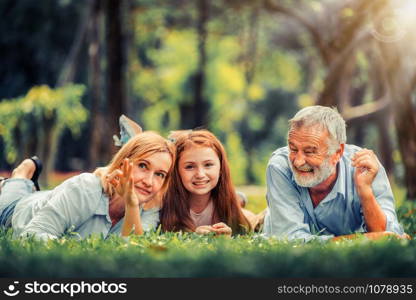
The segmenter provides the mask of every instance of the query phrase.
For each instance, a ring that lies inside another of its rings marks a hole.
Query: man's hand
[[[410,240],[412,238],[407,234],[405,233],[401,235],[391,232],[383,231],[379,231],[381,232],[373,232],[359,233],[347,235],[343,235],[332,238],[332,241],[349,240],[355,239],[359,237],[364,236],[368,239],[373,240],[377,240],[381,239],[385,237],[394,237],[398,239],[406,239]]]
[[[355,154],[352,158],[352,166],[355,167],[354,180],[358,193],[367,191],[371,189],[371,185],[375,178],[377,174],[379,169],[379,165],[378,160],[376,156],[372,150],[363,149],[355,153]]]
[[[133,165],[128,161],[130,160],[126,158],[123,162],[121,168],[117,169],[107,176],[107,182],[113,186],[115,190],[118,195],[123,198],[126,206],[135,207],[139,205],[139,200],[135,192],[134,188],[134,184],[132,175],[132,171]]]
[[[229,226],[224,223],[220,222],[211,226],[207,225],[200,226],[196,228],[195,232],[199,234],[208,234],[212,232],[213,232],[217,235],[222,235],[231,236],[232,232],[232,230]]]

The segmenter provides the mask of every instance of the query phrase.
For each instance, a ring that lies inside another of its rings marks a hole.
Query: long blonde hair
[[[98,168],[93,173],[100,178],[105,193],[111,198],[115,192],[113,186],[109,185],[105,179],[107,174],[109,174],[121,167],[123,161],[127,158],[133,161],[138,161],[159,152],[166,152],[171,156],[172,162],[165,180],[161,189],[158,194],[159,196],[155,201],[159,202],[162,195],[165,193],[169,183],[175,160],[175,146],[169,141],[165,139],[155,132],[148,131],[139,133],[132,137],[114,156],[111,161],[106,167]]]

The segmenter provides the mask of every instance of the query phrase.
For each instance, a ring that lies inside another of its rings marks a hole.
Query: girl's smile
[[[209,195],[212,189],[214,189],[218,183],[220,172],[220,162],[217,154],[211,147],[197,146],[193,146],[183,152],[180,157],[178,165],[179,167],[179,173],[183,184],[186,190],[192,194],[197,195]]]

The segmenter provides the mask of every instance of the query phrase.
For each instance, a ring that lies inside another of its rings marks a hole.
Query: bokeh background
[[[36,154],[45,162],[42,186],[53,186],[72,172],[90,171],[107,163],[117,149],[113,144],[113,135],[118,133],[118,117],[123,113],[137,122],[146,130],[155,130],[164,135],[175,129],[205,128],[214,132],[225,145],[230,161],[234,183],[250,196],[249,208],[259,212],[265,205],[265,167],[273,150],[286,144],[287,121],[302,107],[317,104],[337,107],[348,123],[348,142],[373,149],[386,169],[399,202],[416,199],[416,32],[416,0],[408,0],[169,0],[1,0],[0,5],[0,167],[5,175],[24,157]]]

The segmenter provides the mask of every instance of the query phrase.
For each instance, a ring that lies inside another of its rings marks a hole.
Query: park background
[[[414,235],[414,201],[416,197],[416,34],[416,1],[412,0],[193,0],[16,0],[1,0],[0,5],[0,168],[5,175],[24,158],[36,154],[45,162],[40,185],[44,188],[55,186],[68,176],[106,164],[116,150],[112,136],[119,133],[118,118],[123,113],[138,123],[146,130],[158,131],[164,136],[176,129],[206,128],[214,132],[225,145],[229,158],[234,183],[249,196],[249,209],[259,213],[265,206],[265,170],[269,157],[275,149],[286,145],[287,122],[300,108],[315,104],[336,107],[347,122],[348,143],[373,149],[386,169],[393,188],[401,222],[409,234]],[[165,243],[172,243],[177,237],[158,237],[136,242],[140,247],[163,253]],[[268,243],[271,261],[277,252],[282,261],[295,259],[288,245],[276,247]],[[384,247],[385,251],[408,251],[407,261],[416,256],[413,249],[394,242]],[[23,274],[43,270],[41,259],[36,268],[28,264],[11,274]],[[305,265],[323,250],[308,246]],[[205,244],[198,239],[176,249],[179,253],[188,246],[202,249]],[[93,240],[80,246],[71,244],[81,257],[84,247],[97,247]],[[288,266],[273,274],[298,274]],[[29,251],[19,243],[7,246],[15,251]],[[258,246],[265,242],[255,239],[251,242],[259,253],[266,253]],[[224,250],[230,265],[239,258]],[[248,247],[245,241],[240,241],[230,248]],[[331,274],[333,266],[328,265],[323,274]],[[416,268],[410,263],[407,276]],[[350,266],[352,274],[362,269]],[[375,274],[404,274],[387,271]],[[107,252],[112,247],[99,244]],[[116,246],[125,247],[122,242],[116,240]],[[377,245],[366,248],[369,254]],[[49,253],[42,245],[40,253]],[[325,249],[334,254],[338,249]]]

